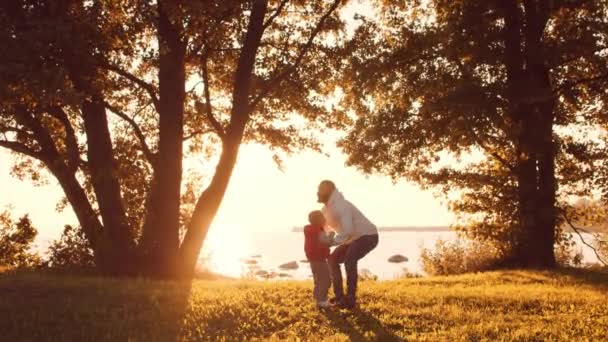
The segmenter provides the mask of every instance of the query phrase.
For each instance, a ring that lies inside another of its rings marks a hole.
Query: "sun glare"
[[[211,227],[208,237],[205,242],[199,257],[199,266],[210,271],[233,277],[240,277],[244,275],[247,270],[246,259],[251,256],[251,243],[245,228],[237,225],[227,225],[219,224]]]

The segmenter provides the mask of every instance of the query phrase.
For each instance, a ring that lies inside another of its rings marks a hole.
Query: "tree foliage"
[[[83,269],[92,269],[95,265],[93,250],[91,247],[82,230],[72,226],[66,225],[59,239],[53,242],[48,249],[48,258],[45,262],[47,267],[58,269],[66,269],[70,270]]]
[[[494,242],[511,262],[526,266],[550,266],[555,264],[554,243],[560,241],[560,202],[572,195],[589,194],[594,177],[589,177],[605,158],[604,144],[584,134],[598,128],[594,124],[604,116],[608,75],[606,59],[608,52],[608,4],[604,1],[446,1],[411,1],[395,7],[391,2],[378,3],[376,16],[360,18],[360,26],[343,52],[347,57],[341,82],[345,87],[345,103],[359,114],[356,124],[341,146],[349,155],[348,163],[368,172],[376,172],[417,181],[423,186],[438,189],[452,198],[451,207],[463,220],[456,227],[475,239]]]
[[[17,220],[13,219],[9,211],[4,211],[0,213],[0,265],[9,268],[24,268],[38,266],[41,262],[41,258],[36,252],[32,250],[32,245],[37,234],[36,230],[27,214]]]
[[[608,78],[608,6],[606,1],[551,0],[446,1],[368,2],[369,13],[360,17],[354,36],[349,34],[339,12],[346,2],[341,0],[157,1],[15,0],[0,3],[0,46],[0,146],[15,153],[14,175],[37,182],[45,181],[45,171],[60,184],[66,197],[58,207],[70,206],[77,215],[79,226],[94,252],[97,266],[106,274],[191,275],[208,231],[230,181],[241,144],[253,142],[267,145],[279,157],[303,149],[320,150],[320,143],[313,134],[320,128],[345,128],[352,113],[359,115],[350,133],[341,143],[350,163],[364,170],[412,180],[452,196],[451,208],[462,217],[458,228],[474,239],[495,243],[504,257],[521,266],[555,266],[554,244],[561,242],[560,225],[568,196],[589,195],[593,186],[608,194],[608,172],[605,143],[587,133],[606,127],[605,103]],[[184,159],[206,159],[205,170],[184,170]],[[332,108],[327,99],[343,101]]]
[[[326,40],[340,36],[343,25],[337,13],[343,1],[212,1],[204,3],[197,1],[77,1],[21,0],[1,3],[0,24],[6,28],[0,35],[0,43],[5,47],[0,54],[0,146],[17,154],[16,174],[34,179],[41,178],[40,170],[45,169],[59,182],[86,238],[94,248],[98,267],[104,272],[112,274],[142,274],[168,276],[191,273],[210,224],[221,203],[242,143],[255,142],[264,144],[279,154],[304,149],[318,150],[320,146],[312,134],[317,127],[340,127],[346,119],[343,115],[331,115],[323,100],[330,91],[327,74],[333,48]],[[215,172],[184,175],[183,162],[185,158],[202,156],[215,165]]]

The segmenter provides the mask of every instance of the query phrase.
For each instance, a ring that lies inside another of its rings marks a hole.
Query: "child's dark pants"
[[[328,264],[325,260],[319,261],[311,260],[310,263],[311,270],[313,275],[314,285],[313,295],[318,304],[318,302],[323,302],[327,301],[328,291],[331,283]]]

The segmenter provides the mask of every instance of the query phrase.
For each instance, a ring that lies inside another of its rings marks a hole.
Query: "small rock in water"
[[[259,254],[255,254],[257,255],[252,255],[251,258],[261,258],[261,255]]]
[[[299,261],[302,263],[308,263],[310,262],[306,259],[303,259]]]
[[[258,263],[258,261],[256,260],[245,260],[244,263],[248,265],[254,265]]]
[[[290,278],[293,277],[289,274],[285,273],[280,273],[279,272],[278,277],[283,278]]]
[[[297,262],[296,261],[292,261],[283,264],[278,267],[279,269],[284,270],[293,270],[298,269],[299,266]]]
[[[267,279],[272,279],[278,277],[279,275],[278,273],[274,271],[259,270],[255,272],[254,275],[260,278]]]
[[[407,262],[408,260],[408,258],[402,255],[398,254],[391,256],[388,260],[388,262],[394,263],[398,263]]]
[[[268,278],[269,274],[270,273],[264,270],[260,270],[256,272],[255,271],[255,275],[259,277],[266,278]]]

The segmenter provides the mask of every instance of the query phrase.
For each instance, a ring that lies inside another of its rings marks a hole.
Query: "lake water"
[[[300,260],[305,259],[303,248],[303,233],[287,231],[279,232],[249,232],[225,230],[211,230],[201,254],[199,264],[215,272],[234,277],[241,277],[259,270],[288,274],[290,278],[301,279],[307,279],[311,277],[309,266]],[[359,262],[359,270],[367,269],[382,279],[392,279],[401,275],[406,271],[416,273],[423,273],[419,261],[420,252],[422,247],[433,247],[438,238],[450,241],[456,239],[456,233],[448,230],[441,231],[399,231],[393,232],[381,231],[378,247]],[[577,236],[578,249],[583,253],[583,263],[593,263],[598,262],[591,249],[583,246]],[[397,264],[388,262],[388,257],[399,253],[409,258],[407,262]],[[295,260],[298,264],[298,269],[290,271],[279,270],[278,265]],[[584,240],[591,241],[591,236],[587,235]]]

